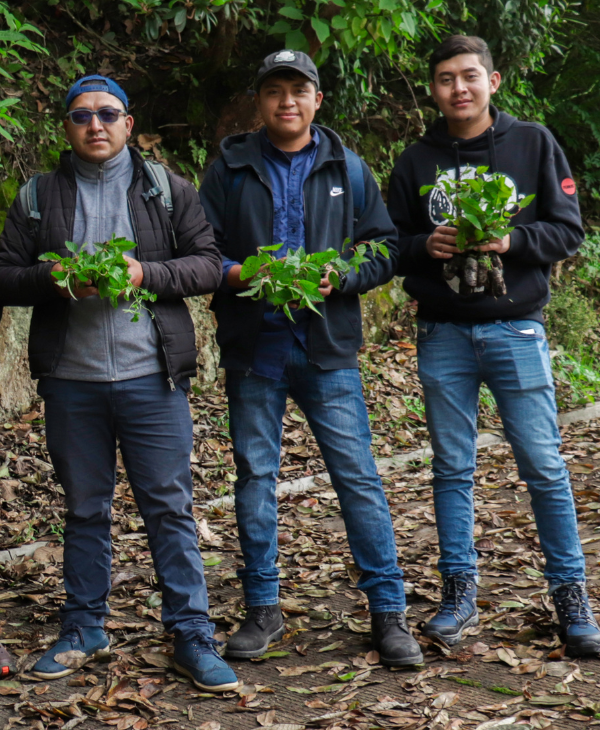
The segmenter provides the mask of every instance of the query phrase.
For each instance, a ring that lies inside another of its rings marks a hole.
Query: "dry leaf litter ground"
[[[288,633],[260,661],[231,662],[243,683],[239,690],[219,697],[203,693],[172,671],[172,640],[161,629],[159,594],[143,528],[123,470],[119,469],[113,528],[113,587],[107,624],[114,646],[110,663],[90,663],[70,677],[52,682],[38,681],[28,672],[42,651],[53,643],[58,635],[57,609],[64,597],[61,578],[63,502],[45,447],[42,404],[33,411],[0,427],[0,549],[16,548],[35,542],[47,542],[32,555],[0,564],[0,637],[19,658],[20,676],[0,683],[0,728],[71,729],[77,726],[141,730],[158,725],[184,729],[220,730],[328,728],[332,730],[390,728],[453,730],[460,728],[581,728],[600,724],[600,659],[571,660],[562,653],[542,575],[543,563],[525,484],[520,481],[509,447],[502,444],[480,451],[476,476],[477,546],[480,556],[480,626],[471,630],[458,648],[433,644],[419,634],[419,625],[434,613],[440,594],[429,460],[382,472],[394,522],[399,557],[407,583],[410,622],[426,653],[423,667],[391,671],[379,665],[377,653],[369,651],[369,621],[365,597],[356,587],[357,573],[351,558],[336,496],[327,482],[319,479],[309,492],[281,497],[279,534],[282,595]],[[221,389],[212,394],[189,397],[195,423],[194,473],[196,514],[217,637],[224,639],[242,620],[241,587],[234,571],[241,563],[233,512],[204,506],[209,499],[230,492],[233,476],[231,446],[227,433],[227,409]],[[385,457],[426,446],[427,434],[407,310],[393,328],[389,346],[367,348],[361,358],[377,457]],[[592,607],[600,613],[600,420],[563,427],[563,453],[571,472],[588,568]],[[322,474],[324,466],[301,413],[290,402],[286,416],[280,480]],[[491,432],[501,426],[484,392],[480,428]]]

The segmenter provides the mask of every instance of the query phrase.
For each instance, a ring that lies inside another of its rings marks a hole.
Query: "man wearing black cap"
[[[247,608],[246,620],[227,643],[227,656],[242,658],[258,657],[285,632],[279,601],[276,480],[279,471],[282,423],[288,394],[300,405],[317,440],[341,504],[351,549],[361,576],[357,585],[369,595],[373,642],[384,663],[395,667],[422,662],[422,655],[407,626],[403,585],[389,510],[371,452],[369,423],[361,388],[356,354],[362,343],[359,295],[392,279],[396,263],[396,234],[375,182],[365,163],[344,147],[334,131],[311,123],[323,99],[316,67],[307,55],[287,49],[266,57],[257,75],[255,100],[266,126],[259,132],[227,137],[221,144],[222,156],[210,167],[199,193],[224,259],[223,279],[212,305],[218,321],[217,339],[221,349],[221,366],[226,368],[230,421],[237,475],[235,491],[237,519],[245,566],[237,572],[242,580]],[[326,300],[318,305],[321,316],[297,309],[293,322],[264,302],[237,296],[248,284],[240,279],[241,264],[262,245],[282,243],[278,256],[302,247],[310,253],[332,247],[341,250],[346,239],[387,241],[391,259],[378,256],[347,276],[339,291],[325,278],[319,290]]]
[[[32,377],[39,378],[38,392],[44,398],[47,446],[66,498],[64,580],[67,599],[61,610],[62,628],[58,642],[39,659],[32,671],[43,679],[59,678],[75,671],[64,653],[82,651],[88,659],[109,653],[109,640],[103,629],[111,583],[111,507],[115,484],[117,440],[145,529],[162,593],[162,617],[166,630],[175,634],[175,667],[203,690],[222,691],[237,687],[236,676],[214,649],[213,624],[209,622],[207,593],[193,514],[189,457],[192,447],[192,424],[186,395],[190,376],[197,372],[194,327],[183,298],[213,291],[221,281],[221,258],[193,185],[164,171],[164,188],[154,184],[139,152],[126,146],[133,125],[124,91],[113,80],[94,75],[77,81],[67,94],[65,132],[73,151],[62,154],[59,169],[27,184],[10,209],[0,241],[0,304],[34,307],[28,348]],[[134,242],[126,258],[132,283],[158,295],[135,323],[124,300],[116,309],[87,281],[71,293],[56,286],[52,273],[61,265],[38,261],[41,253],[69,254],[64,241],[72,241],[91,252],[114,234]]]

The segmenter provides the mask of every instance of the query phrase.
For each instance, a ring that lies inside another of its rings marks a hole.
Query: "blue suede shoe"
[[[566,644],[566,652],[569,657],[576,657],[600,654],[600,628],[592,612],[585,589],[581,584],[573,583],[557,586],[552,595],[561,629],[562,637]]]
[[[439,638],[449,645],[454,645],[461,640],[463,630],[468,627],[475,626],[479,623],[478,611],[476,606],[477,586],[472,575],[464,574],[443,577],[442,599],[437,614],[423,627],[422,634],[429,637]]]
[[[220,656],[212,644],[207,642],[205,638],[200,636],[190,640],[176,640],[174,647],[174,666],[179,673],[190,678],[197,687],[207,692],[222,692],[236,689],[240,685],[234,672]]]
[[[105,660],[110,657],[110,642],[102,627],[74,627],[69,629],[63,629],[60,634],[58,642],[40,658],[33,668],[33,675],[45,679],[54,679],[66,676],[75,672],[88,661],[92,659]],[[76,651],[84,653],[87,659],[77,666],[69,667],[55,660],[56,655],[70,651]]]

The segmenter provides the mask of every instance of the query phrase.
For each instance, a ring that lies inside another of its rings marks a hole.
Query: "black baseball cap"
[[[318,91],[320,85],[318,71],[312,59],[306,54],[300,51],[288,50],[282,50],[267,56],[263,61],[258,71],[254,88],[258,89],[264,80],[272,74],[282,70],[290,70],[295,71],[305,76],[316,85]]]

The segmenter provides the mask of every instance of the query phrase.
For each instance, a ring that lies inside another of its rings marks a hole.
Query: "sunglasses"
[[[67,112],[67,115],[73,124],[78,125],[85,125],[89,124],[94,116],[97,116],[99,120],[102,124],[111,124],[117,122],[117,121],[121,115],[127,116],[127,113],[118,109],[107,107],[94,111],[87,109],[77,109]]]

